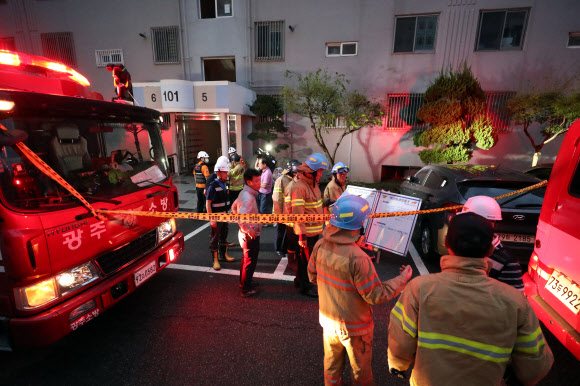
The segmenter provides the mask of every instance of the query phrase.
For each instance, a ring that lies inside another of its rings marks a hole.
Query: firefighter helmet
[[[333,166],[332,171],[333,174],[340,174],[347,173],[349,172],[349,168],[343,163],[341,162],[339,162]]]
[[[368,202],[364,199],[358,196],[352,195],[342,195],[336,202],[332,211],[332,217],[329,223],[339,228],[351,230],[359,230],[363,225],[365,220],[370,216],[371,212]]]
[[[208,153],[204,151],[200,151],[199,153],[198,151],[197,158],[209,158],[209,157]]]
[[[329,164],[327,158],[323,155],[319,153],[314,153],[308,157],[304,163],[300,166],[299,170],[307,172],[315,172],[321,169],[326,170]]]
[[[475,196],[469,198],[464,205],[461,213],[469,213],[469,212],[477,214],[489,220],[494,221],[498,221],[502,220],[501,210],[500,206],[495,199],[487,196]]]
[[[225,156],[220,156],[216,162],[214,169],[215,172],[220,171],[230,172],[228,171],[230,170],[228,158]]]
[[[295,173],[298,171],[298,167],[299,167],[301,163],[297,160],[295,159],[289,160],[285,168],[287,172],[291,173]]]
[[[229,147],[228,154],[237,153],[237,150],[233,147]]]

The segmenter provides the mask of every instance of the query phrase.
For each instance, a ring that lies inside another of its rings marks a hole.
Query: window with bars
[[[151,38],[153,46],[154,62],[156,64],[172,64],[181,63],[179,45],[179,27],[175,26],[171,26],[167,27],[155,27],[151,28]]]
[[[338,43],[326,43],[326,57],[349,56],[356,56],[358,52],[358,42],[342,42]]]
[[[124,64],[123,51],[120,49],[115,49],[111,50],[96,50],[95,53],[97,67],[105,67],[108,63],[120,64]]]
[[[16,51],[16,48],[15,41],[14,37],[3,37],[5,38],[0,38],[0,49],[3,50]]]
[[[423,105],[423,93],[408,93],[406,94],[387,94],[386,119],[385,125],[387,129],[395,130],[398,129],[407,129],[422,130],[428,127],[428,124],[419,122],[417,118],[418,109]],[[509,91],[505,92],[491,91],[493,92],[485,92],[487,106],[486,115],[494,129],[500,131],[508,131],[511,127],[511,123],[507,109],[507,102],[517,93]]]
[[[436,35],[438,20],[438,15],[427,15],[423,16],[396,17],[395,26],[394,53],[400,53],[425,52],[433,52],[435,48]]]
[[[77,62],[73,37],[72,32],[60,32],[58,33],[45,33],[41,34],[41,42],[44,56],[53,60],[61,62],[71,67],[77,67]]]
[[[476,47],[476,51],[487,51],[517,49],[522,49],[528,15],[528,10],[505,10],[503,11],[481,11],[479,18],[478,33]]]
[[[280,61],[284,60],[284,21],[271,21],[267,22],[255,22],[255,38],[256,40],[255,45],[256,49],[255,58],[256,61]]]

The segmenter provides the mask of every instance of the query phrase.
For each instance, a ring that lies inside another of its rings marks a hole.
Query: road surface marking
[[[288,260],[285,256],[283,259],[282,257],[273,275],[278,277],[279,276],[285,276],[283,275],[288,263]]]
[[[197,266],[178,264],[171,263],[173,264],[168,265],[167,268],[190,271],[204,272],[209,273],[222,274],[235,276],[239,276],[240,274],[239,270],[227,269],[222,269],[218,271],[213,270],[211,267]],[[277,273],[269,274],[271,273],[254,272],[254,278],[258,278],[276,280],[289,281],[293,281],[295,277],[293,276],[285,275]]]
[[[198,228],[194,231],[190,233],[184,237],[184,241],[188,241],[187,240],[201,232],[210,226],[210,225],[209,221],[202,226]]]
[[[429,274],[429,272],[425,266],[417,251],[412,243],[410,243],[409,248],[409,252],[418,270],[420,275],[424,275]]]

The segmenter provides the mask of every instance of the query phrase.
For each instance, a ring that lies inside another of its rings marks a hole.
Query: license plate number
[[[155,260],[151,262],[146,266],[138,271],[134,273],[134,278],[135,286],[137,287],[140,285],[156,273],[156,262]]]
[[[499,233],[495,234],[499,237],[500,241],[510,242],[525,243],[534,243],[535,241],[535,236],[531,235],[511,234]]]
[[[544,287],[555,296],[574,313],[579,315],[580,309],[580,287],[574,284],[563,274],[555,270]]]

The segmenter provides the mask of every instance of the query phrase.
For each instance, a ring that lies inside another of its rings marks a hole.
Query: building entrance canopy
[[[219,81],[198,82],[179,80],[167,79],[156,82],[138,82],[133,84],[134,97],[136,104],[157,110],[163,113],[178,112],[203,113],[226,113],[252,116],[248,106],[252,104],[256,97],[256,93],[233,82]]]

